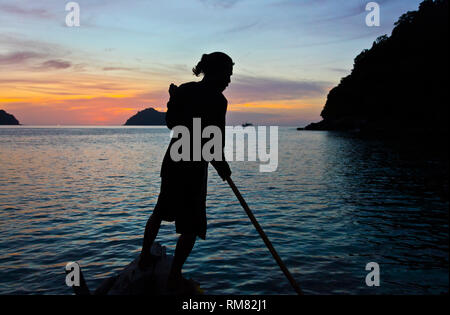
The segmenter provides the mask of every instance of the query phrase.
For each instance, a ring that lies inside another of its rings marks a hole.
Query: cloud
[[[247,122],[251,122],[255,124],[259,124],[271,120],[278,120],[284,117],[283,115],[278,113],[270,113],[252,112],[232,111],[228,111],[226,118],[227,120],[227,124],[238,125]]]
[[[26,8],[20,7],[16,5],[10,4],[0,4],[0,11],[2,11],[11,14],[30,17],[40,18],[45,19],[49,18],[53,16],[50,12],[44,9],[38,8]]]
[[[16,33],[6,33],[4,34],[0,33],[0,44],[2,48],[7,49],[11,51],[25,51],[38,52],[43,55],[52,55],[56,54],[61,55],[68,55],[72,52],[68,48],[57,44],[34,39],[30,39],[22,34]]]
[[[105,67],[101,69],[104,71],[134,71],[135,69],[136,68],[126,67]]]
[[[351,70],[342,68],[338,68],[330,67],[332,68],[327,68],[331,71],[343,74],[348,74],[351,72],[349,71]]]
[[[260,22],[251,22],[249,23],[245,23],[241,25],[234,26],[224,31],[224,33],[230,34],[235,33],[246,31],[251,29],[260,24]]]
[[[9,65],[20,64],[28,60],[42,57],[43,55],[40,53],[29,51],[15,51],[17,52],[13,52],[2,55],[0,53],[0,64],[5,65]]]
[[[71,67],[72,64],[70,62],[62,60],[49,60],[47,61],[42,63],[41,68],[46,69],[65,69]]]
[[[216,8],[228,9],[231,8],[236,5],[236,3],[240,1],[241,0],[200,0],[204,5]]]
[[[121,125],[130,117],[138,111],[148,107],[153,107],[163,111],[164,109],[146,102],[138,97],[129,97],[119,98],[102,96],[100,97],[82,97],[74,99],[58,100],[50,102],[42,102],[36,103],[31,106],[29,102],[8,102],[1,104],[4,108],[21,118],[21,123],[26,124],[51,125],[55,124],[76,125],[95,125],[99,124],[104,125]]]
[[[47,54],[37,52],[29,51],[16,51],[1,55],[0,56],[0,65],[19,66],[25,65],[29,61],[38,60],[49,56],[45,55]],[[59,59],[49,59],[51,60],[43,61],[39,66],[35,66],[29,70],[33,70],[37,69],[39,70],[60,69],[65,69],[71,67],[71,62]]]
[[[36,71],[60,69],[66,69],[72,67],[72,62],[63,59],[70,55],[72,53],[68,49],[63,47],[60,45],[38,40],[31,40],[24,36],[17,34],[0,34],[0,47],[4,47],[7,53],[1,54],[0,52],[0,65],[8,66],[12,70],[23,70]],[[76,64],[73,70],[79,70],[82,65]]]
[[[297,81],[276,78],[256,77],[242,75],[235,78],[232,82],[227,93],[233,101],[235,103],[244,103],[260,101],[277,100],[282,100],[307,99],[320,97],[325,95],[333,84],[331,82],[303,80]]]
[[[10,70],[21,70],[38,71],[56,69],[65,69],[71,67],[72,63],[63,59],[71,55],[70,51],[60,45],[38,40],[31,40],[24,36],[17,34],[0,34],[0,47],[4,48],[7,53],[1,54],[0,52],[0,65],[9,66]],[[79,66],[74,69],[79,70]]]

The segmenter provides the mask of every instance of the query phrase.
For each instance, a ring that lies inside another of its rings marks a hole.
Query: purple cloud
[[[18,52],[13,52],[2,55],[0,55],[0,64],[5,65],[22,63],[30,59],[38,58],[43,56],[42,54],[34,52],[28,51],[16,51]]]
[[[228,9],[234,6],[240,0],[200,0],[204,5],[209,6],[216,8]]]
[[[71,67],[72,64],[70,62],[62,60],[56,59],[58,60],[49,60],[41,64],[41,68],[48,69],[65,69]]]
[[[48,18],[52,17],[52,13],[51,15],[47,10],[43,9],[35,8],[23,8],[16,5],[8,4],[1,4],[0,7],[0,11],[6,12],[12,14],[24,16],[30,16],[40,18]]]
[[[317,81],[301,80],[297,81],[275,78],[244,76],[241,75],[232,80],[229,89],[229,94],[234,101],[243,102],[249,102],[273,100],[282,100],[305,99],[323,96],[326,95],[329,89],[333,85],[331,82]]]

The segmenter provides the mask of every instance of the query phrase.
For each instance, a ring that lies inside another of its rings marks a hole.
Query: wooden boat
[[[197,295],[204,294],[198,283],[190,279],[183,279],[182,285],[178,288],[170,291],[167,287],[167,280],[173,258],[173,256],[166,254],[166,248],[155,242],[151,249],[152,254],[159,257],[154,263],[144,270],[138,268],[139,256],[129,264],[118,274],[104,280],[96,290],[92,294],[87,286],[80,267],[80,287],[73,287],[75,295],[168,295]]]

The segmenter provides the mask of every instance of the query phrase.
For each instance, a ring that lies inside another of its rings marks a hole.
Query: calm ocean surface
[[[307,294],[437,294],[449,291],[449,215],[448,192],[444,191],[439,179],[445,171],[439,161],[411,153],[374,140],[362,140],[350,135],[330,132],[300,132],[288,127],[279,129],[279,167],[275,173],[259,173],[259,162],[230,162],[235,182],[291,272]],[[147,127],[19,127],[0,127],[0,294],[72,294],[72,290],[65,285],[64,265],[69,261],[78,261],[81,265],[89,287],[94,290],[103,279],[118,271],[138,255],[145,224],[157,200],[160,182],[159,172],[162,158],[169,140],[167,128]],[[293,294],[292,289],[260,238],[230,189],[210,166],[207,204],[208,228],[206,241],[199,240],[185,266],[186,276],[196,279],[209,294]],[[168,247],[168,253],[173,253],[176,237],[173,224],[163,223],[157,240]],[[365,286],[366,266],[370,262],[378,262],[381,270],[381,287]]]

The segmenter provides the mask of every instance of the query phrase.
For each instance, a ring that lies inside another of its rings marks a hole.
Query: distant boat
[[[253,126],[253,124],[248,122],[244,123],[242,125],[243,128],[251,126]]]

